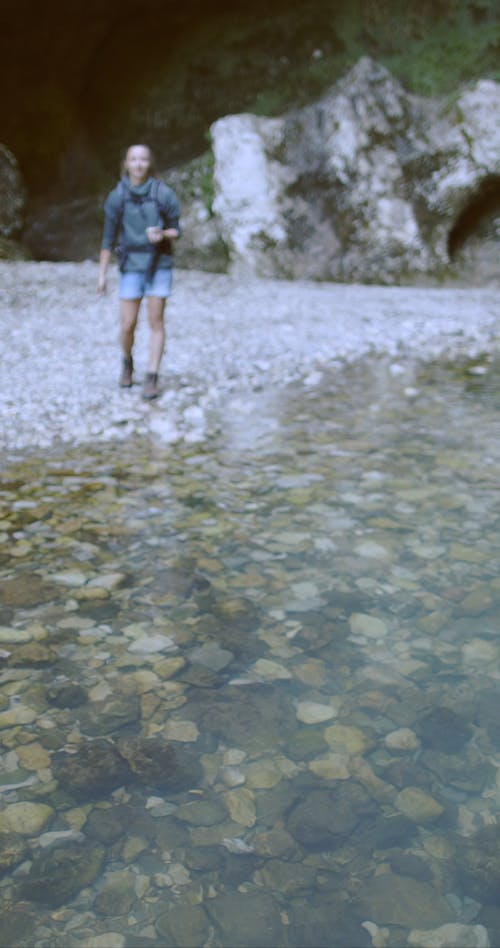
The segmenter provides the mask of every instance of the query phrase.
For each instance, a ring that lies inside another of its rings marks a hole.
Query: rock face
[[[0,258],[10,258],[22,255],[15,241],[23,227],[25,204],[25,191],[24,186],[17,162],[13,154],[4,145],[0,144]]]
[[[11,238],[17,236],[22,227],[25,199],[24,187],[15,157],[4,145],[0,144],[0,237]]]
[[[375,282],[394,282],[443,271],[450,262],[450,254],[460,242],[461,224],[468,213],[498,199],[500,187],[500,99],[498,82],[482,80],[460,94],[454,102],[410,97],[386,69],[365,57],[317,103],[274,120],[246,114],[219,119],[211,128],[214,163],[215,198],[212,206],[222,236],[228,246],[231,270],[259,275]]]

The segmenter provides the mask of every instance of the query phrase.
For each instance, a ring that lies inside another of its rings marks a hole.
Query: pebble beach
[[[136,383],[132,390],[121,391],[117,384],[119,371],[117,271],[112,269],[107,297],[99,299],[95,293],[97,266],[91,261],[80,263],[0,263],[0,298],[2,317],[0,344],[0,450],[9,454],[73,443],[102,442],[128,437],[136,431],[164,443],[201,440],[210,433],[214,413],[230,399],[249,391],[276,388],[301,379],[313,385],[324,370],[369,355],[385,355],[392,361],[472,356],[498,347],[498,293],[494,286],[468,289],[362,286],[234,277],[195,271],[176,271],[167,316],[167,350],[161,369],[162,396],[153,404],[143,402],[140,385],[146,368],[148,336],[145,313],[141,313],[135,347]]]

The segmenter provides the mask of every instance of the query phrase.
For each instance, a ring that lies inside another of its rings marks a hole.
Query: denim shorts
[[[153,276],[152,280],[146,279],[146,273],[139,271],[127,271],[120,274],[119,287],[119,295],[120,299],[138,299],[151,296],[165,298],[170,295],[172,284],[172,268],[166,269],[157,269]]]

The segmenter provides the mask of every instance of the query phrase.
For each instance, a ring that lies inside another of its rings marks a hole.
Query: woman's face
[[[151,167],[151,154],[148,146],[138,145],[133,145],[127,151],[125,161],[125,169],[132,184],[139,184],[147,180]]]

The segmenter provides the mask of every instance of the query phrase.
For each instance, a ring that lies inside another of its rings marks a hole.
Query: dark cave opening
[[[480,187],[470,199],[458,217],[449,234],[448,241],[448,252],[449,258],[452,262],[469,239],[475,236],[483,238],[496,235],[492,233],[494,218],[500,216],[500,176],[490,175],[485,178]]]

